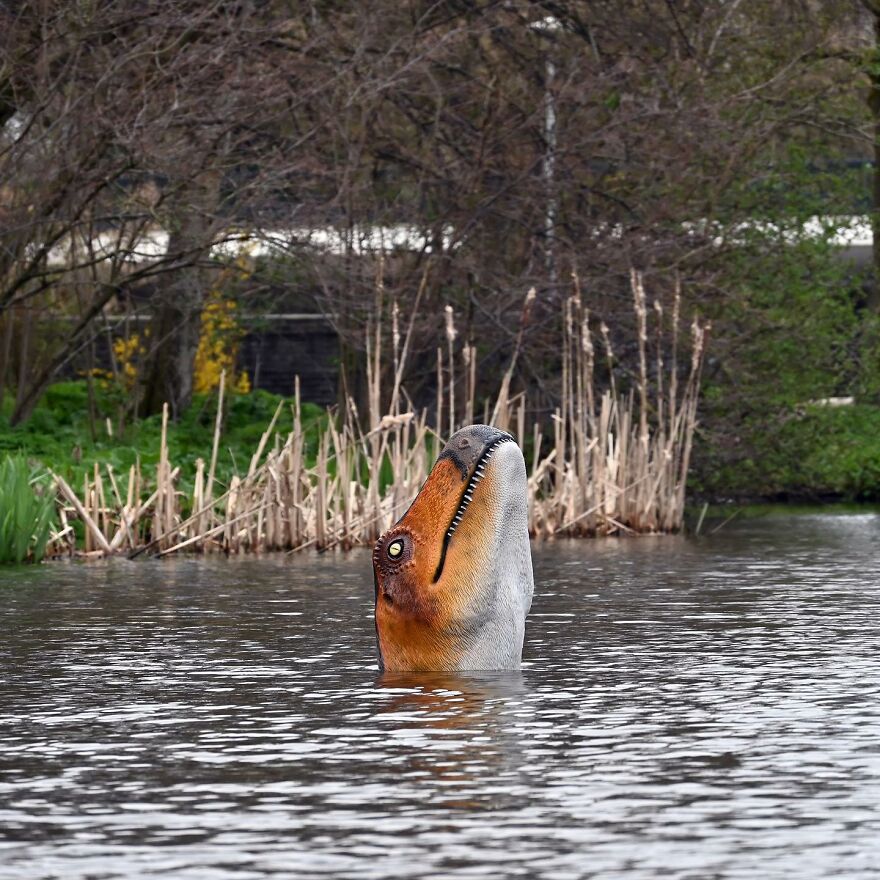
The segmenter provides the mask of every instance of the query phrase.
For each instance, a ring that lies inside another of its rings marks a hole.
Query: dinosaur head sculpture
[[[474,425],[458,431],[445,446],[426,481],[405,515],[376,542],[373,558],[376,592],[375,614],[380,668],[390,671],[487,670],[519,668],[526,617],[534,589],[528,531],[526,470],[522,453],[510,435],[490,426]]]

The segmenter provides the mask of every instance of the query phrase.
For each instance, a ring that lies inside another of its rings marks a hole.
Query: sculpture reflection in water
[[[519,775],[525,760],[517,725],[511,722],[526,710],[527,686],[520,671],[463,673],[451,672],[401,673],[383,673],[376,686],[396,692],[379,713],[377,721],[394,724],[393,735],[404,747],[398,752],[404,756],[400,770],[402,776],[430,779],[441,787],[425,793],[434,806],[471,810],[495,809],[512,795],[488,794],[479,781],[488,778],[509,779]]]

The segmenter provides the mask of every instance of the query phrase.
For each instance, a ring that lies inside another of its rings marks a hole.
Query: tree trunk
[[[4,328],[2,345],[0,343],[0,413],[2,409],[7,381],[8,368],[10,361],[13,333],[14,318],[12,309],[8,309],[4,312],[0,312],[0,316],[4,317]]]
[[[98,293],[92,303],[62,347],[32,379],[27,387],[20,390],[10,421],[11,425],[16,425],[27,419],[48,385],[57,374],[75,355],[81,349],[86,332],[90,330],[92,322],[115,294],[115,287],[108,285]]]
[[[872,250],[873,266],[874,270],[872,282],[868,294],[868,306],[874,313],[880,313],[880,9],[873,9],[875,39],[873,57],[873,62],[869,68],[870,87],[868,95],[868,105],[872,116],[874,140],[874,160],[872,194],[871,226],[873,239]]]
[[[18,422],[17,415],[26,393],[29,368],[30,347],[32,324],[32,312],[30,306],[25,306],[23,310],[23,316],[20,340],[20,346],[18,378],[16,396],[16,403],[12,420],[13,424]]]
[[[169,238],[169,254],[180,261],[180,268],[173,274],[166,288],[154,296],[150,352],[145,379],[143,400],[145,416],[160,412],[167,401],[173,418],[177,420],[192,402],[194,364],[200,336],[202,311],[209,280],[205,266],[210,251],[213,216],[218,190],[216,177],[205,175],[201,180],[191,182],[185,189],[187,198],[178,215],[176,224]]]

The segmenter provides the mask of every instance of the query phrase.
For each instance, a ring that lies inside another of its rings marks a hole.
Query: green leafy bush
[[[816,168],[813,152],[792,149],[777,157],[762,180],[742,180],[729,189],[731,217],[748,216],[751,222],[736,230],[719,263],[718,294],[707,298],[703,310],[713,323],[700,408],[700,429],[694,451],[689,488],[705,499],[830,500],[876,500],[880,498],[880,323],[867,297],[872,282],[869,270],[847,260],[835,242],[841,217],[853,214],[859,199],[864,197],[867,170],[827,156],[827,166]],[[831,397],[853,397],[857,405],[838,409],[810,404]]]
[[[95,418],[90,424],[87,383],[83,380],[59,382],[50,387],[28,421],[14,427],[9,425],[8,416],[11,400],[0,415],[0,453],[23,454],[46,465],[74,486],[82,486],[83,475],[92,473],[96,462],[101,469],[109,463],[117,474],[123,475],[138,459],[145,470],[153,471],[159,458],[161,415],[154,415],[125,425],[122,431],[114,423],[112,437],[107,433],[106,418],[113,420],[117,413],[116,402],[99,383],[96,387]],[[275,429],[282,441],[292,429],[291,400],[260,390],[245,394],[228,395],[224,404],[224,415],[217,467],[217,480],[226,485],[233,474],[246,472],[252,456],[279,403],[285,403]],[[197,458],[210,459],[217,405],[217,394],[195,394],[192,405],[177,422],[169,425],[168,438],[169,456],[174,465],[182,467],[180,489],[189,494]],[[326,427],[327,415],[324,409],[305,402],[300,408],[308,460],[314,461],[320,431]]]
[[[701,457],[699,469],[692,475],[689,486],[699,496],[706,498],[723,498],[813,501],[842,500],[880,502],[880,407],[867,404],[856,404],[839,408],[809,405],[778,413],[774,418],[754,419],[743,426],[742,438],[747,438],[747,448],[732,461],[704,443],[699,451]]]
[[[54,500],[45,479],[31,470],[23,456],[7,456],[0,463],[0,563],[21,563],[27,561],[39,562],[43,557],[55,516]]]

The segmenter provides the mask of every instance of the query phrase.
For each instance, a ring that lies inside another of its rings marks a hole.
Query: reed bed
[[[476,351],[467,344],[457,350],[453,310],[445,312],[446,345],[437,350],[438,395],[433,420],[409,407],[403,384],[415,316],[425,288],[424,278],[404,329],[397,304],[392,302],[390,346],[386,343],[379,317],[367,330],[367,411],[362,414],[350,399],[343,412],[330,413],[315,456],[307,456],[298,383],[290,414],[277,409],[245,471],[223,486],[215,479],[224,401],[224,384],[221,380],[213,445],[207,460],[197,459],[191,493],[181,490],[181,472],[168,457],[165,408],[159,463],[149,475],[137,464],[124,475],[96,465],[81,487],[72,487],[56,474],[58,526],[48,539],[48,556],[170,555],[181,552],[234,553],[343,548],[370,544],[404,512],[425,479],[446,437],[459,427],[482,419],[512,433],[527,452],[530,529],[535,536],[637,534],[677,531],[682,526],[687,472],[696,420],[706,328],[694,320],[690,330],[690,362],[680,371],[680,298],[677,294],[669,322],[655,302],[652,323],[641,277],[633,273],[632,288],[638,338],[638,370],[626,392],[619,390],[610,369],[608,388],[597,387],[597,358],[614,359],[608,331],[603,324],[595,332],[575,278],[574,292],[565,302],[561,399],[546,433],[540,422],[527,423],[528,395],[511,391],[525,322],[493,403],[476,406]],[[382,389],[386,355],[391,357],[391,389]],[[283,433],[277,429],[283,416],[293,428]],[[526,315],[535,296],[531,290],[523,303]],[[663,364],[664,349],[670,353],[670,364]]]

